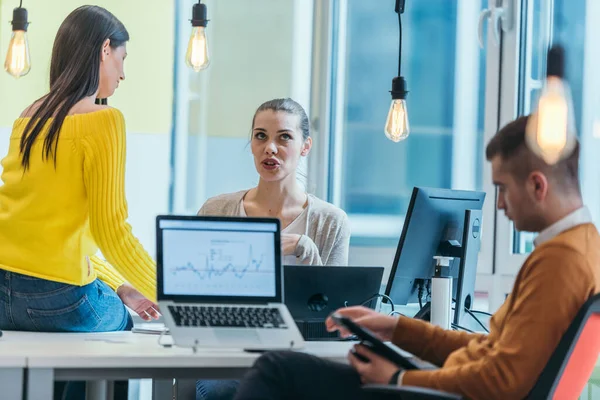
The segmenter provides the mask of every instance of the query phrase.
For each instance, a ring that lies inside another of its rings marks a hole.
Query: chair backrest
[[[593,296],[584,304],[563,336],[557,347],[528,397],[530,399],[577,399],[583,390],[591,375],[600,355],[600,294]]]

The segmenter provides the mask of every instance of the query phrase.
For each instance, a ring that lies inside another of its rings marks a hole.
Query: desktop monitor
[[[420,303],[427,298],[435,268],[434,256],[448,256],[453,258],[447,275],[453,277],[452,297],[456,300],[455,306],[454,323],[458,324],[465,308],[470,309],[473,303],[478,252],[479,253],[483,202],[486,194],[482,192],[415,187],[412,194],[401,235],[385,292],[396,304]]]

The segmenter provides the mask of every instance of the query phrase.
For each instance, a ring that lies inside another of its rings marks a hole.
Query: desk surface
[[[9,355],[5,355],[0,352],[0,368],[25,368],[27,364],[27,356]]]
[[[248,368],[260,354],[244,352],[238,349],[200,349],[195,353],[190,348],[164,347],[158,344],[158,335],[136,334],[128,332],[100,333],[96,334],[11,332],[5,332],[0,341],[0,364],[19,361],[31,368],[164,368],[208,368]],[[336,361],[346,362],[347,353],[353,343],[347,342],[307,342],[303,351]],[[164,336],[161,342],[170,343],[170,336]]]

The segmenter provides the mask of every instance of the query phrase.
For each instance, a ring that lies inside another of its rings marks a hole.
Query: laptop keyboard
[[[231,327],[277,329],[287,329],[287,326],[277,308],[242,307],[204,306],[167,306],[174,319],[176,325],[183,327]]]

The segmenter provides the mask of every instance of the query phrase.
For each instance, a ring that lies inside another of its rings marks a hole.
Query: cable
[[[465,307],[464,310],[484,329],[488,334],[489,332],[489,330],[469,309]]]
[[[397,314],[398,315],[406,317],[407,316],[403,314],[398,311],[392,311],[387,315],[389,316],[393,316]]]
[[[469,333],[475,333],[475,332],[467,328],[461,326],[457,324],[452,323],[451,326],[454,330],[461,330],[465,331]]]
[[[391,307],[391,312],[394,312],[395,308],[394,304],[391,298],[388,296],[384,294],[374,294],[369,298],[361,303],[362,304],[359,305],[364,306],[369,302],[376,298],[380,297],[387,300],[390,303]],[[349,306],[347,301],[344,302],[345,307]]]
[[[400,78],[401,74],[401,65],[402,45],[402,31],[401,14],[402,13],[398,12],[399,33],[399,47],[398,66],[398,75]]]
[[[405,5],[405,0],[396,0],[395,8],[395,12],[398,14],[399,36],[399,45],[398,68],[398,77],[401,77],[401,66],[402,44],[402,30],[401,15],[404,11]]]
[[[20,0],[20,3],[19,8],[22,8],[22,4],[23,0]]]
[[[164,347],[172,347],[172,344],[166,343],[162,343],[162,339],[165,335],[167,332],[167,330],[163,330],[160,334],[157,341],[158,341],[159,346]]]
[[[494,315],[492,314],[484,311],[474,310],[469,310],[473,313],[485,315],[491,317]]]
[[[419,280],[418,286],[418,290],[417,294],[420,308],[421,310],[423,307],[422,299],[424,290],[424,282],[421,280]]]

